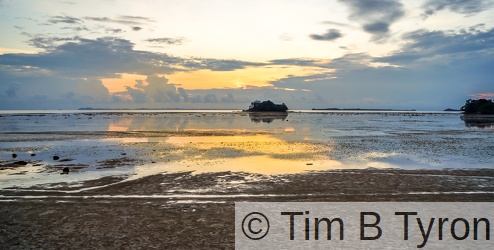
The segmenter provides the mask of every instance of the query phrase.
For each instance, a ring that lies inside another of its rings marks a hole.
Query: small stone
[[[31,156],[32,157],[36,156],[36,154],[34,153],[32,153]]]
[[[66,168],[63,168],[62,173],[63,174],[69,174],[70,170],[68,167],[64,167]]]
[[[313,163],[306,163],[306,165],[313,165]]]
[[[121,153],[121,155],[126,155],[126,153]]]
[[[17,154],[13,153],[12,155],[12,159],[13,157],[15,159],[17,156]]]
[[[57,155],[53,156],[53,160],[59,160],[59,156],[55,156]]]
[[[18,161],[13,163],[15,165],[27,165],[28,163],[24,161]]]

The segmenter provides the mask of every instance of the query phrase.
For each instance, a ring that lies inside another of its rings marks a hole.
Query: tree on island
[[[475,100],[471,99],[468,99],[465,104],[460,110],[465,112],[463,113],[467,114],[494,114],[494,103],[492,100],[482,99]]]
[[[247,111],[264,111],[273,112],[285,112],[289,109],[288,108],[284,103],[280,104],[276,104],[269,100],[265,101],[261,101],[257,100],[253,102],[252,102]]]

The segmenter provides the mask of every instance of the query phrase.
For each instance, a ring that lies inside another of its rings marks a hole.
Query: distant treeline
[[[466,101],[465,106],[461,107],[461,111],[464,111],[465,114],[494,114],[494,102],[491,100],[483,99],[473,100],[475,99],[470,99]]]

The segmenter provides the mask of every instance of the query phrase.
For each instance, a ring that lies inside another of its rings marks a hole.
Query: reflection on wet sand
[[[270,123],[274,121],[275,120],[280,120],[284,121],[288,117],[288,113],[286,112],[249,112],[249,116],[252,122],[259,123],[261,122],[266,123]]]
[[[476,127],[486,129],[494,129],[494,115],[463,115],[460,117],[464,122],[466,127]]]
[[[210,172],[221,171],[233,171],[256,172],[271,175],[302,172],[308,170],[359,168],[387,168],[391,167],[406,168],[462,168],[491,166],[494,158],[489,147],[493,142],[488,130],[472,130],[459,123],[457,114],[355,113],[344,112],[294,113],[195,112],[177,113],[95,113],[0,116],[0,166],[9,170],[0,170],[0,186],[13,185],[28,186],[35,182],[44,183],[65,181],[84,181],[118,174],[143,176],[147,174],[182,171]],[[70,167],[70,175],[55,175],[59,168]],[[14,161],[24,161],[28,163],[26,167],[13,166]],[[51,159],[55,154],[69,161],[61,162]],[[19,156],[15,159],[11,158],[12,153]],[[30,167],[36,164],[36,170]]]

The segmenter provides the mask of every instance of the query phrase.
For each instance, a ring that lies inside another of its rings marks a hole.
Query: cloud
[[[144,25],[149,24],[147,23],[155,22],[155,20],[151,18],[139,16],[119,16],[115,18],[105,17],[85,17],[82,19],[97,22],[109,23],[113,23],[118,24],[131,26]]]
[[[328,29],[326,33],[322,35],[312,34],[310,36],[313,40],[328,41],[332,41],[342,37],[342,35],[340,31],[336,29]]]
[[[165,37],[161,38],[153,38],[147,39],[144,41],[151,43],[159,44],[176,45],[181,45],[184,43],[185,39],[183,38],[170,38]]]
[[[150,97],[154,102],[165,102],[169,101],[174,100],[175,95],[177,95],[176,87],[172,84],[168,84],[168,79],[164,77],[154,76],[148,76],[146,80],[148,84],[142,88]]]
[[[76,37],[61,38],[53,37],[34,37],[29,41],[34,46],[46,50],[36,54],[0,54],[0,65],[12,66],[16,70],[29,68],[33,70],[43,69],[51,74],[67,77],[78,78],[118,78],[120,74],[124,73],[146,75],[167,74],[179,71],[194,71],[204,69],[215,71],[231,71],[253,66],[263,66],[268,64],[262,63],[234,60],[226,60],[210,58],[184,58],[176,57],[163,53],[135,50],[134,45],[128,40],[112,37],[108,37],[93,39],[87,39]]]
[[[151,18],[147,17],[139,16],[137,16],[121,15],[120,14],[119,19],[123,20],[127,20],[131,21],[132,20],[136,22],[144,22],[142,23],[149,22],[155,22],[155,20]]]
[[[309,58],[289,58],[287,59],[277,59],[269,61],[270,64],[277,65],[284,65],[293,66],[308,67],[329,68],[329,64],[330,60],[321,59]]]
[[[76,32],[85,31],[89,31],[89,29],[87,27],[83,26],[66,26],[68,27],[63,27],[60,29],[67,30],[71,30]]]
[[[494,98],[494,92],[488,92],[486,93],[481,93],[471,94],[470,96],[474,97],[476,99],[490,99]]]
[[[126,91],[118,93],[116,93],[117,99],[121,100],[120,96],[130,96],[132,102],[141,104],[144,103],[219,103],[235,103],[235,98],[231,91],[236,91],[241,90],[217,90],[219,89],[195,91],[195,94],[191,94],[183,88],[179,87],[178,88],[166,78],[161,76],[151,75],[153,76],[147,76],[146,80],[136,80],[137,84],[133,87],[126,87]],[[222,93],[225,91],[229,91],[226,93]]]
[[[218,101],[218,99],[215,94],[208,94],[204,96],[203,101],[203,102],[210,103],[217,103]]]
[[[75,41],[79,39],[80,38],[76,36],[74,37],[50,37],[38,34],[33,35],[26,32],[22,32],[21,34],[26,36],[30,38],[27,42],[30,46],[37,48],[47,49],[49,48],[53,48],[62,43],[70,41]]]
[[[235,101],[233,94],[231,92],[229,93],[228,93],[224,96],[220,97],[221,102],[228,103],[236,102]]]
[[[349,16],[350,20],[355,20],[360,23],[365,31],[374,35],[374,39],[386,34],[389,32],[389,27],[396,21],[403,17],[405,13],[403,4],[397,0],[338,0],[342,3],[348,6],[350,10],[350,14]]]
[[[208,69],[214,71],[230,71],[238,69],[242,69],[251,66],[263,66],[267,65],[266,63],[248,62],[247,61],[231,60],[214,59],[206,58],[193,58],[186,60],[183,64],[185,67],[196,70],[203,69]]]
[[[447,62],[447,58],[453,59],[454,58],[472,57],[479,53],[486,54],[490,54],[494,53],[494,28],[486,31],[474,29],[463,30],[459,32],[457,31],[437,31],[419,30],[407,33],[402,38],[408,42],[405,46],[398,51],[388,56],[377,58],[376,61],[381,62],[385,62],[400,65],[405,65],[416,62],[420,62],[434,60]]]
[[[306,101],[298,99],[299,108],[324,107],[345,107],[392,108],[426,110],[442,110],[448,107],[460,107],[469,96],[482,97],[488,97],[490,93],[494,93],[491,74],[494,63],[494,47],[489,41],[491,36],[489,31],[461,35],[450,33],[421,31],[410,35],[411,42],[389,57],[376,58],[364,53],[347,54],[326,64],[325,67],[332,67],[334,71],[323,74],[307,76],[289,77],[271,82],[276,88],[294,89],[298,90],[306,89],[311,91],[305,93]],[[401,67],[384,66],[383,62],[396,64],[400,63]],[[435,36],[440,39],[435,42],[430,36]],[[302,94],[298,93],[296,98],[301,98]]]
[[[370,23],[363,26],[364,30],[370,33],[385,33],[389,32],[389,23],[383,22],[373,22],[375,23]]]
[[[68,24],[78,24],[82,22],[82,20],[78,18],[64,15],[66,16],[52,16],[48,19],[48,23],[53,24],[57,24],[61,23]]]
[[[77,79],[55,76],[41,72],[34,73],[31,69],[30,74],[21,74],[3,66],[0,66],[0,82],[8,84],[0,84],[0,107],[4,109],[75,109],[90,104],[97,105],[102,103],[106,103],[111,99],[107,89],[103,86],[101,81],[97,79]]]
[[[105,28],[105,32],[111,34],[116,34],[125,32],[125,31],[119,28]]]
[[[133,102],[138,103],[143,103],[147,102],[147,99],[146,94],[144,91],[144,90],[133,88],[129,86],[126,86],[126,91],[131,97]]]
[[[34,37],[30,42],[34,46],[41,48],[47,48],[47,51],[36,54],[8,54],[0,55],[0,64],[18,67],[34,67],[44,69],[58,75],[70,77],[116,77],[121,73],[132,73],[148,75],[173,72],[184,60],[180,58],[169,56],[167,54],[142,51],[138,51],[133,49],[134,44],[127,40],[109,37],[96,39],[70,38],[46,38]],[[61,41],[66,43],[56,45],[55,43]]]
[[[428,0],[422,7],[424,10],[423,16],[427,17],[434,14],[439,11],[446,10],[450,10],[450,11],[462,14],[470,15],[478,13],[492,7],[494,3],[494,1],[490,0]]]
[[[352,28],[354,27],[348,24],[339,22],[331,21],[324,21],[321,23],[325,24],[339,27],[346,28]]]

